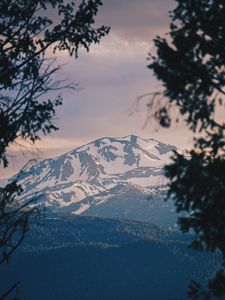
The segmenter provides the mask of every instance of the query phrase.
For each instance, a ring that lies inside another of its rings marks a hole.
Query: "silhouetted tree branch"
[[[11,293],[17,289],[20,283],[21,282],[18,282],[12,285],[12,286],[8,288],[6,292],[0,296],[0,300],[3,300],[7,298],[9,294],[10,296],[11,294]],[[15,297],[14,296],[13,300],[19,300],[19,298]]]
[[[95,19],[99,8],[102,4],[102,0],[81,0],[77,6],[74,2],[59,0],[0,0],[0,7],[0,162],[4,167],[8,166],[7,150],[12,143],[16,143],[19,138],[24,141],[28,140],[33,143],[40,138],[39,133],[47,134],[58,129],[54,123],[55,111],[58,106],[62,104],[62,98],[60,94],[52,98],[48,92],[69,88],[74,89],[76,85],[62,81],[53,80],[60,67],[56,65],[54,59],[47,57],[47,54],[63,51],[77,58],[79,49],[84,47],[88,52],[91,45],[100,42],[101,38],[109,33],[109,26],[94,27]],[[29,219],[37,210],[29,204],[34,204],[35,198],[28,201],[17,201],[22,189],[15,181],[0,189],[0,264],[7,262],[23,240],[28,229]],[[5,299],[18,285],[14,284],[0,298]],[[51,18],[51,11],[56,13],[57,17]]]
[[[156,37],[155,42],[157,54],[149,57],[150,61],[149,67],[163,84],[163,94],[168,103],[176,105],[189,128],[200,136],[195,139],[194,147],[189,157],[176,153],[174,154],[173,163],[165,167],[165,174],[170,180],[168,197],[173,199],[178,212],[186,212],[188,215],[179,219],[180,228],[183,232],[194,231],[195,239],[190,246],[196,250],[206,250],[220,253],[222,257],[221,267],[208,284],[208,291],[204,291],[198,283],[194,282],[190,283],[189,298],[194,299],[210,299],[214,297],[221,297],[225,295],[225,171],[225,128],[224,117],[222,120],[216,117],[216,111],[224,109],[225,73],[225,17],[225,1],[215,0],[210,1],[200,0],[176,0],[177,6],[171,13],[170,31],[167,38]],[[160,108],[164,119],[169,121],[173,119],[170,111],[165,106]],[[160,122],[162,126],[168,127],[171,122]]]

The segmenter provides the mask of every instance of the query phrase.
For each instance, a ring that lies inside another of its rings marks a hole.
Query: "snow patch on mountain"
[[[177,151],[176,147],[170,145],[164,144],[152,139],[143,139],[133,135],[122,137],[123,138],[107,137],[93,141],[69,152],[53,159],[47,159],[40,162],[35,161],[31,161],[15,176],[8,180],[11,181],[16,179],[22,186],[24,191],[21,197],[22,200],[36,198],[37,205],[42,205],[53,210],[65,209],[76,214],[88,213],[93,207],[101,207],[110,201],[112,194],[123,197],[123,195],[131,195],[132,187],[135,194],[138,191],[139,194],[145,195],[153,193],[155,186],[166,185],[166,180],[163,174],[163,168],[169,161],[173,151]]]

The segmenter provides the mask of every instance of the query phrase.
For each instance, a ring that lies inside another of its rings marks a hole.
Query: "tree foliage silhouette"
[[[19,139],[28,140],[34,143],[39,137],[40,132],[47,134],[57,129],[54,123],[55,109],[62,104],[61,94],[51,99],[49,92],[58,90],[64,87],[74,88],[74,85],[53,79],[60,67],[55,65],[55,60],[48,57],[52,53],[63,51],[77,58],[79,49],[84,47],[88,52],[91,44],[99,43],[102,37],[109,33],[109,27],[105,26],[98,27],[94,26],[96,16],[99,8],[102,4],[102,0],[81,0],[77,6],[74,2],[59,0],[0,0],[0,7],[0,162],[4,167],[8,166],[9,160],[7,154],[8,147]],[[0,264],[8,260],[20,244],[28,228],[29,218],[35,210],[30,208],[27,202],[18,203],[17,199],[21,189],[15,181],[0,189]],[[0,299],[4,299],[11,290],[11,286]]]
[[[200,250],[219,251],[222,255],[221,267],[209,283],[206,292],[197,282],[191,282],[189,289],[189,298],[194,299],[210,299],[214,297],[221,297],[225,295],[225,174],[225,140],[224,136],[225,130],[224,119],[218,118],[218,113],[224,109],[225,77],[225,2],[220,0],[176,0],[177,6],[171,13],[170,31],[167,38],[156,36],[155,43],[157,54],[149,56],[150,62],[149,67],[163,84],[163,94],[169,103],[178,107],[181,115],[183,115],[188,126],[193,132],[198,134],[189,157],[178,153],[174,154],[173,163],[165,168],[165,172],[170,181],[168,196],[174,200],[178,212],[189,213],[184,217],[179,219],[180,228],[183,232],[194,231],[196,236],[191,245],[193,249]],[[161,107],[155,114],[161,125],[168,127],[173,119],[172,112],[165,107]]]

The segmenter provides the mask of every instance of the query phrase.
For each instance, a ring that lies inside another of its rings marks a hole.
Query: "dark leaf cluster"
[[[66,88],[75,88],[74,84],[61,81],[54,81],[55,76],[61,67],[56,65],[55,59],[46,56],[57,51],[64,51],[77,57],[79,48],[84,48],[88,51],[91,45],[100,42],[101,38],[108,34],[109,28],[105,26],[94,28],[95,17],[102,2],[98,0],[79,1],[79,6],[72,2],[60,0],[0,0],[0,7],[0,162],[6,168],[8,164],[7,150],[12,143],[16,143],[18,139],[29,140],[34,143],[39,137],[40,133],[47,134],[57,129],[54,120],[56,108],[62,104],[62,98],[60,94],[55,97],[56,91]],[[28,228],[29,219],[35,211],[34,206],[35,198],[28,201],[23,200],[17,201],[22,189],[15,181],[0,189],[0,264],[9,260],[11,256],[23,240]],[[15,283],[1,295],[0,299],[6,299],[17,287],[19,283]],[[54,92],[52,97],[50,92]]]
[[[193,150],[188,155],[175,153],[173,163],[165,168],[165,174],[170,180],[168,197],[173,198],[178,212],[184,215],[179,221],[180,227],[183,232],[194,231],[196,235],[191,247],[197,250],[219,251],[222,256],[221,268],[208,284],[208,291],[204,291],[197,282],[191,283],[189,295],[191,299],[210,299],[214,296],[221,297],[225,295],[225,272],[224,268],[225,256],[225,131],[224,119],[218,118],[216,114],[224,109],[225,83],[225,2],[220,0],[176,0],[177,6],[171,13],[171,25],[167,38],[157,36],[155,40],[157,54],[148,58],[152,61],[149,66],[153,71],[158,79],[162,81],[164,88],[163,94],[170,104],[175,104],[189,127],[194,133],[198,133]],[[165,107],[160,107],[155,115],[162,126],[169,127],[172,119],[171,112]]]
[[[19,195],[22,191],[21,187],[16,184],[16,182],[13,182],[0,189],[0,263],[1,265],[4,261],[8,261],[11,256],[11,254],[15,251],[22,241],[27,231],[28,227],[28,222],[29,218],[36,210],[32,208],[28,208],[28,203],[24,202],[23,204],[19,204],[17,200]]]
[[[99,43],[101,38],[109,33],[109,27],[103,26],[95,29],[95,17],[102,2],[99,0],[82,1],[77,7],[74,2],[66,2],[62,0],[34,0],[26,1],[4,0],[0,2],[0,122],[0,162],[7,166],[6,148],[19,137],[23,139],[29,139],[33,142],[39,138],[38,132],[42,132],[46,134],[58,128],[54,124],[55,108],[63,103],[60,95],[49,99],[46,95],[51,91],[57,90],[63,87],[74,88],[73,84],[63,84],[63,82],[54,82],[53,77],[59,69],[54,60],[46,57],[46,51],[51,52],[64,51],[77,57],[79,48],[84,48],[88,51],[92,43]],[[57,13],[57,16],[51,18],[51,12]]]

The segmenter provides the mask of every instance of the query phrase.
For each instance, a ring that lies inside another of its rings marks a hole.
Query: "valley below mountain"
[[[204,284],[210,276],[216,266],[218,258],[205,253],[193,251],[188,248],[191,236],[169,231],[152,224],[135,221],[78,216],[65,216],[51,215],[31,222],[30,229],[24,242],[9,262],[3,265],[0,271],[1,288],[5,289],[13,282],[21,281],[18,290],[18,296],[24,299],[41,300],[59,300],[63,299],[70,300],[78,299],[83,300],[135,300],[139,299],[144,300],[150,299],[159,300],[187,300],[187,285],[191,278]]]
[[[1,183],[17,181],[23,190],[18,199],[20,203],[38,207],[37,219],[32,218],[25,240],[7,264],[0,270],[1,287],[4,292],[12,282],[21,282],[18,289],[18,294],[21,299],[44,300],[106,300],[150,300],[187,300],[187,289],[190,279],[195,280],[204,284],[214,271],[219,261],[219,256],[193,251],[188,246],[193,236],[179,233],[177,229],[177,215],[172,201],[165,201],[167,190],[167,182],[164,176],[164,166],[170,162],[174,151],[179,150],[175,147],[150,139],[143,139],[133,135],[121,138],[102,138],[80,147],[58,157],[37,162],[32,160],[16,175]]]

